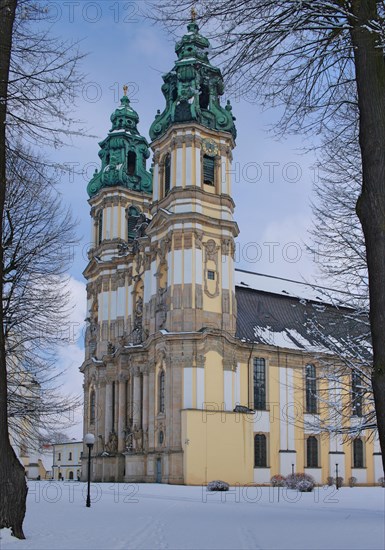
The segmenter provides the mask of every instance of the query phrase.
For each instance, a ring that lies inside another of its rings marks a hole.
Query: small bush
[[[349,488],[350,487],[354,487],[357,483],[357,478],[353,476],[348,479]]]
[[[229,484],[223,481],[219,480],[214,480],[216,481],[212,481],[207,484],[207,491],[228,491],[229,489]]]
[[[298,482],[296,488],[298,491],[303,492],[310,492],[312,491],[314,487],[314,483],[313,482],[306,479],[304,479],[299,481]]]
[[[344,482],[344,478],[343,477],[339,477],[337,478],[338,488],[339,488],[343,486]]]
[[[314,479],[311,475],[303,473],[294,473],[286,477],[286,486],[291,489],[297,489],[298,487],[298,483],[302,481],[306,481],[312,484],[312,488],[313,488],[315,484],[315,480]]]
[[[286,484],[286,478],[283,476],[279,474],[277,474],[272,477],[270,481],[272,486],[275,487],[284,487]]]
[[[379,485],[384,488],[385,488],[385,477],[380,477],[378,480]]]
[[[330,477],[327,477],[327,485],[330,487],[334,485],[334,478],[332,476],[328,476]]]

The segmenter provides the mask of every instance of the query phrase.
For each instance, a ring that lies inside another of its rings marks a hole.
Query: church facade
[[[250,284],[243,280],[254,276],[234,270],[234,241],[238,234],[231,188],[231,164],[236,132],[231,104],[221,105],[224,86],[220,70],[211,64],[208,55],[209,41],[201,35],[196,22],[192,20],[185,35],[176,46],[177,59],[172,70],[163,77],[164,111],[157,114],[150,130],[151,146],[138,130],[139,118],[125,93],[111,117],[112,127],[99,149],[101,164],[88,185],[92,224],[92,245],[84,274],[87,281],[87,322],[84,365],[84,433],[94,433],[96,440],[93,452],[93,480],[98,481],[156,482],[180,484],[203,484],[217,478],[232,483],[268,483],[272,475],[306,470],[321,484],[334,475],[336,463],[344,479],[354,475],[360,483],[375,483],[382,473],[378,442],[363,435],[352,453],[352,443],[339,436],[327,436],[306,427],[305,416],[320,414],[307,389],[309,368],[317,368],[316,360],[297,337],[280,344],[263,338],[263,329],[282,322],[289,338],[301,325],[300,308],[295,319],[291,313],[299,303],[294,297],[258,289],[258,277]],[[300,412],[300,421],[294,421],[286,409],[294,404]],[[146,167],[152,148],[152,170]]]

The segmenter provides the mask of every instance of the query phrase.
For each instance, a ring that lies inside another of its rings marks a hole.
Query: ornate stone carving
[[[212,238],[203,244],[205,250],[204,259],[204,265],[205,273],[204,282],[205,280],[204,288],[205,294],[210,297],[215,297],[219,295],[219,279],[218,258],[218,254],[220,246],[216,244],[214,240]],[[210,270],[213,270],[215,274],[215,289],[212,293],[209,288],[207,273],[209,267],[208,262],[213,262],[214,266],[210,266]]]
[[[117,434],[113,431],[109,433],[109,438],[105,445],[105,452],[110,453],[108,454],[113,454],[117,453],[118,449],[118,439]]]

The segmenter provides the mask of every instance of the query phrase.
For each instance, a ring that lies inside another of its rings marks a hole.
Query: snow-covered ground
[[[385,489],[380,488],[343,488],[337,492],[332,488],[317,488],[314,493],[298,494],[294,491],[281,489],[279,503],[277,489],[251,487],[245,488],[235,487],[228,493],[208,493],[200,487],[192,487],[146,484],[133,485],[115,484],[93,484],[93,500],[91,508],[85,508],[86,485],[78,482],[30,482],[25,527],[26,541],[19,541],[10,536],[7,530],[2,531],[1,549],[67,549],[243,549],[381,549],[385,547],[384,533],[385,529],[384,518]]]

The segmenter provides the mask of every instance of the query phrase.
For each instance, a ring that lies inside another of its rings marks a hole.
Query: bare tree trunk
[[[21,539],[25,538],[22,527],[26,509],[27,486],[24,469],[18,460],[11,445],[8,432],[7,405],[7,375],[4,330],[4,317],[2,300],[0,298],[0,446],[1,450],[0,457],[0,528],[11,528],[13,535]],[[12,43],[12,34],[17,4],[17,0],[0,0],[0,13],[1,17],[0,34],[0,297],[3,297],[3,260],[4,256],[3,243],[3,228],[2,223],[4,211],[6,184],[6,127],[7,105],[10,60]]]
[[[372,382],[383,465],[385,472],[385,67],[383,49],[378,43],[378,35],[368,29],[367,22],[377,19],[376,4],[375,0],[355,0],[352,4],[354,18],[351,33],[354,51],[359,108],[359,136],[362,159],[362,170],[363,174],[362,189],[356,208],[364,232],[369,279],[370,319],[373,350],[373,365]]]

